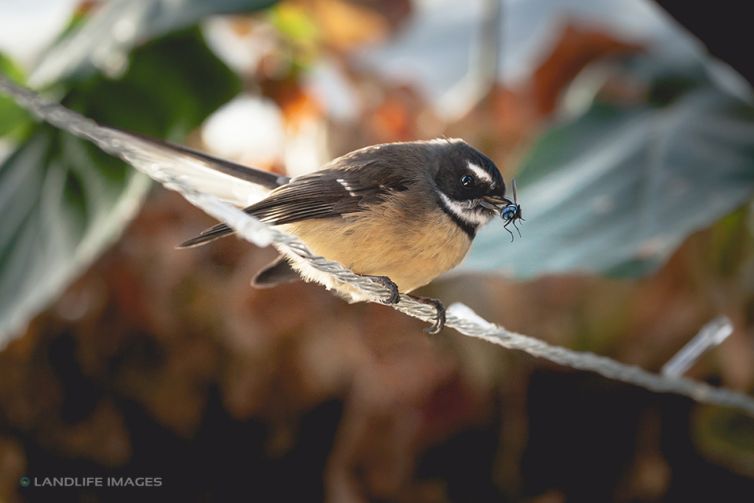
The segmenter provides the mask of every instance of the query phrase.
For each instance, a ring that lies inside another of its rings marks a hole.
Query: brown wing
[[[364,163],[355,166],[351,164],[345,169],[335,167],[292,179],[289,183],[274,190],[264,199],[243,210],[267,223],[274,225],[281,225],[308,219],[329,218],[362,211],[368,206],[383,201],[389,193],[406,190],[409,181],[404,175],[377,163]],[[234,233],[231,229],[224,224],[219,224],[206,230],[199,235],[183,243],[179,247],[183,248],[203,245],[213,240]]]

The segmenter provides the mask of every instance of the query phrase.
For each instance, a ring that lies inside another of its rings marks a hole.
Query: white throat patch
[[[478,227],[485,224],[490,220],[491,216],[485,212],[479,211],[478,207],[474,201],[467,201],[463,202],[454,200],[450,198],[441,191],[438,191],[440,197],[443,204],[447,210],[464,222],[470,225]]]

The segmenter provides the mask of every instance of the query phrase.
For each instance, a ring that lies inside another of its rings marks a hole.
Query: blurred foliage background
[[[173,247],[213,222],[193,207],[86,144],[34,121],[0,96],[0,212],[0,502],[169,500],[201,501],[466,502],[505,501],[751,501],[754,496],[754,424],[750,418],[557,367],[447,332],[431,338],[421,334],[422,324],[381,305],[347,305],[315,285],[296,284],[254,291],[248,281],[275,253],[231,238],[188,252]],[[657,4],[646,0],[357,0],[85,1],[0,4],[0,71],[108,125],[176,141],[246,164],[295,175],[313,170],[334,156],[368,144],[448,135],[462,137],[492,156],[509,180],[515,174],[526,221],[515,243],[497,224],[487,228],[459,271],[425,289],[446,302],[462,301],[490,320],[544,340],[658,370],[708,319],[723,313],[735,323],[733,335],[694,366],[690,376],[747,392],[753,386],[754,252],[751,197],[754,186],[754,112],[740,11],[733,5],[715,19],[682,2],[659,2],[700,37],[696,39]],[[25,476],[163,476],[163,487],[128,491],[109,488],[21,489],[18,480]],[[710,29],[728,21],[730,34]]]

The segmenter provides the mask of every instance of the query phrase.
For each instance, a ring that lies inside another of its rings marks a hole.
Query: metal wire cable
[[[177,175],[172,167],[177,163],[191,163],[191,158],[177,158],[175,154],[124,132],[101,126],[91,120],[56,103],[48,101],[29,89],[16,85],[0,75],[0,90],[13,98],[17,103],[43,120],[70,133],[93,142],[106,152],[122,159],[168,188],[177,191],[190,202],[215,218],[227,224],[242,238],[259,246],[273,246],[296,253],[318,270],[331,274],[337,281],[355,286],[366,292],[375,303],[389,296],[389,291],[377,281],[356,274],[337,263],[315,255],[297,238],[261,222],[232,205],[202,191]],[[510,331],[481,318],[465,305],[455,304],[448,309],[446,325],[464,335],[484,340],[509,349],[514,349],[567,367],[594,372],[605,377],[632,384],[657,392],[681,394],[700,402],[739,409],[754,417],[754,397],[723,388],[714,387],[695,380],[674,376],[665,376],[588,352],[580,352],[552,345],[537,339]],[[429,322],[433,321],[435,316],[434,308],[402,295],[394,308],[410,316]]]

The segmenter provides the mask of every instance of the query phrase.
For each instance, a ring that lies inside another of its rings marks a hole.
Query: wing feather
[[[290,182],[273,190],[262,200],[244,209],[248,213],[267,223],[274,225],[282,225],[310,219],[331,218],[362,211],[370,205],[380,203],[389,193],[406,190],[409,184],[405,176],[399,175],[386,176],[375,171],[386,168],[376,163],[362,163],[357,170],[352,163],[348,168],[334,167],[292,179]],[[219,224],[206,230],[199,235],[183,243],[179,247],[184,248],[202,245],[234,232],[224,224]]]

